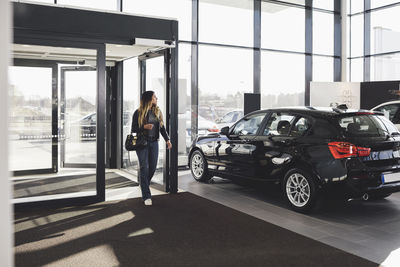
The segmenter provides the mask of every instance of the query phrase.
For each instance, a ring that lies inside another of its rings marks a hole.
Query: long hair
[[[145,123],[146,125],[146,117],[149,110],[152,110],[153,114],[155,115],[159,122],[161,127],[163,126],[163,118],[162,113],[160,109],[157,105],[153,105],[152,102],[152,98],[154,94],[154,91],[145,91],[141,96],[140,104],[139,109],[139,119],[138,124],[139,122],[139,127],[142,127]]]

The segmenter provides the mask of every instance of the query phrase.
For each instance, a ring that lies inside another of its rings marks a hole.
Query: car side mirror
[[[223,127],[220,131],[220,133],[224,135],[229,136],[229,126],[227,126]]]

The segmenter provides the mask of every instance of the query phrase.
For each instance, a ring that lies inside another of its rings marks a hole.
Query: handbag
[[[137,150],[145,147],[146,145],[147,147],[147,141],[144,135],[140,134],[136,135],[128,134],[125,141],[125,146],[126,150],[131,151]]]

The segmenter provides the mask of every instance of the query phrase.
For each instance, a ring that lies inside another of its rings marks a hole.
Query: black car
[[[189,164],[193,177],[198,181],[208,181],[213,175],[228,178],[242,178],[279,183],[288,202],[294,210],[304,212],[314,207],[318,199],[326,193],[336,192],[347,199],[362,197],[366,200],[384,198],[395,192],[400,190],[400,134],[396,127],[379,112],[360,110],[343,110],[335,108],[326,108],[301,107],[263,110],[248,114],[231,127],[224,127],[219,134],[199,137],[193,142],[189,156]]]

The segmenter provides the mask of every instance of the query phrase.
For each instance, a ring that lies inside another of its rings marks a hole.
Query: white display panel
[[[348,108],[355,109],[360,109],[360,82],[310,82],[310,105],[316,107],[328,107],[337,104],[346,104]]]

